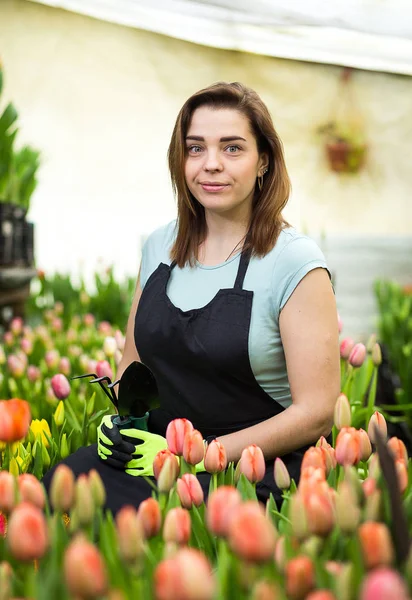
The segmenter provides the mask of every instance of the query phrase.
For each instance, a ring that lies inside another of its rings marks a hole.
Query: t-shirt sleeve
[[[173,241],[173,237],[175,229],[175,221],[172,222],[155,230],[146,240],[142,248],[142,253],[140,271],[140,283],[142,290],[153,272],[156,270],[160,263],[170,264],[169,252]]]
[[[277,317],[284,306],[301,280],[312,270],[320,267],[326,269],[331,280],[331,275],[324,256],[321,250],[314,240],[306,236],[301,236],[290,241],[284,248],[280,254],[276,262],[273,274],[272,287],[275,314]]]

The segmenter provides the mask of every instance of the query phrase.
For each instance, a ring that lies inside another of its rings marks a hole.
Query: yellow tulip
[[[49,425],[45,419],[33,419],[30,425],[30,429],[35,437],[36,439],[40,439],[43,445],[48,448],[50,444],[45,434],[47,434],[51,439],[51,433]]]
[[[53,417],[57,427],[61,427],[63,424],[65,417],[65,411],[64,404],[62,400],[61,399],[54,413]]]

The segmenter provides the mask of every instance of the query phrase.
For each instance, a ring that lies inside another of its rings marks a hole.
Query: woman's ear
[[[259,176],[268,170],[269,164],[269,155],[266,153],[262,153],[259,158],[258,167],[258,174]]]

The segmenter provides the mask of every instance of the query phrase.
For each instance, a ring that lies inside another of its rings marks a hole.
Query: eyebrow
[[[242,137],[238,136],[226,136],[221,138],[220,137],[220,142],[227,142],[241,140],[246,142],[246,139]],[[186,136],[186,140],[205,141],[204,137],[200,136],[190,135],[191,136]]]

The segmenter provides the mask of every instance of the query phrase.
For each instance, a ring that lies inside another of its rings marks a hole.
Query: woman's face
[[[257,178],[267,163],[267,155],[259,155],[255,137],[250,127],[248,119],[239,111],[232,109],[214,109],[203,105],[194,111],[186,138],[186,153],[185,176],[188,187],[195,198],[204,206],[205,210],[225,215],[238,214],[249,216]]]

